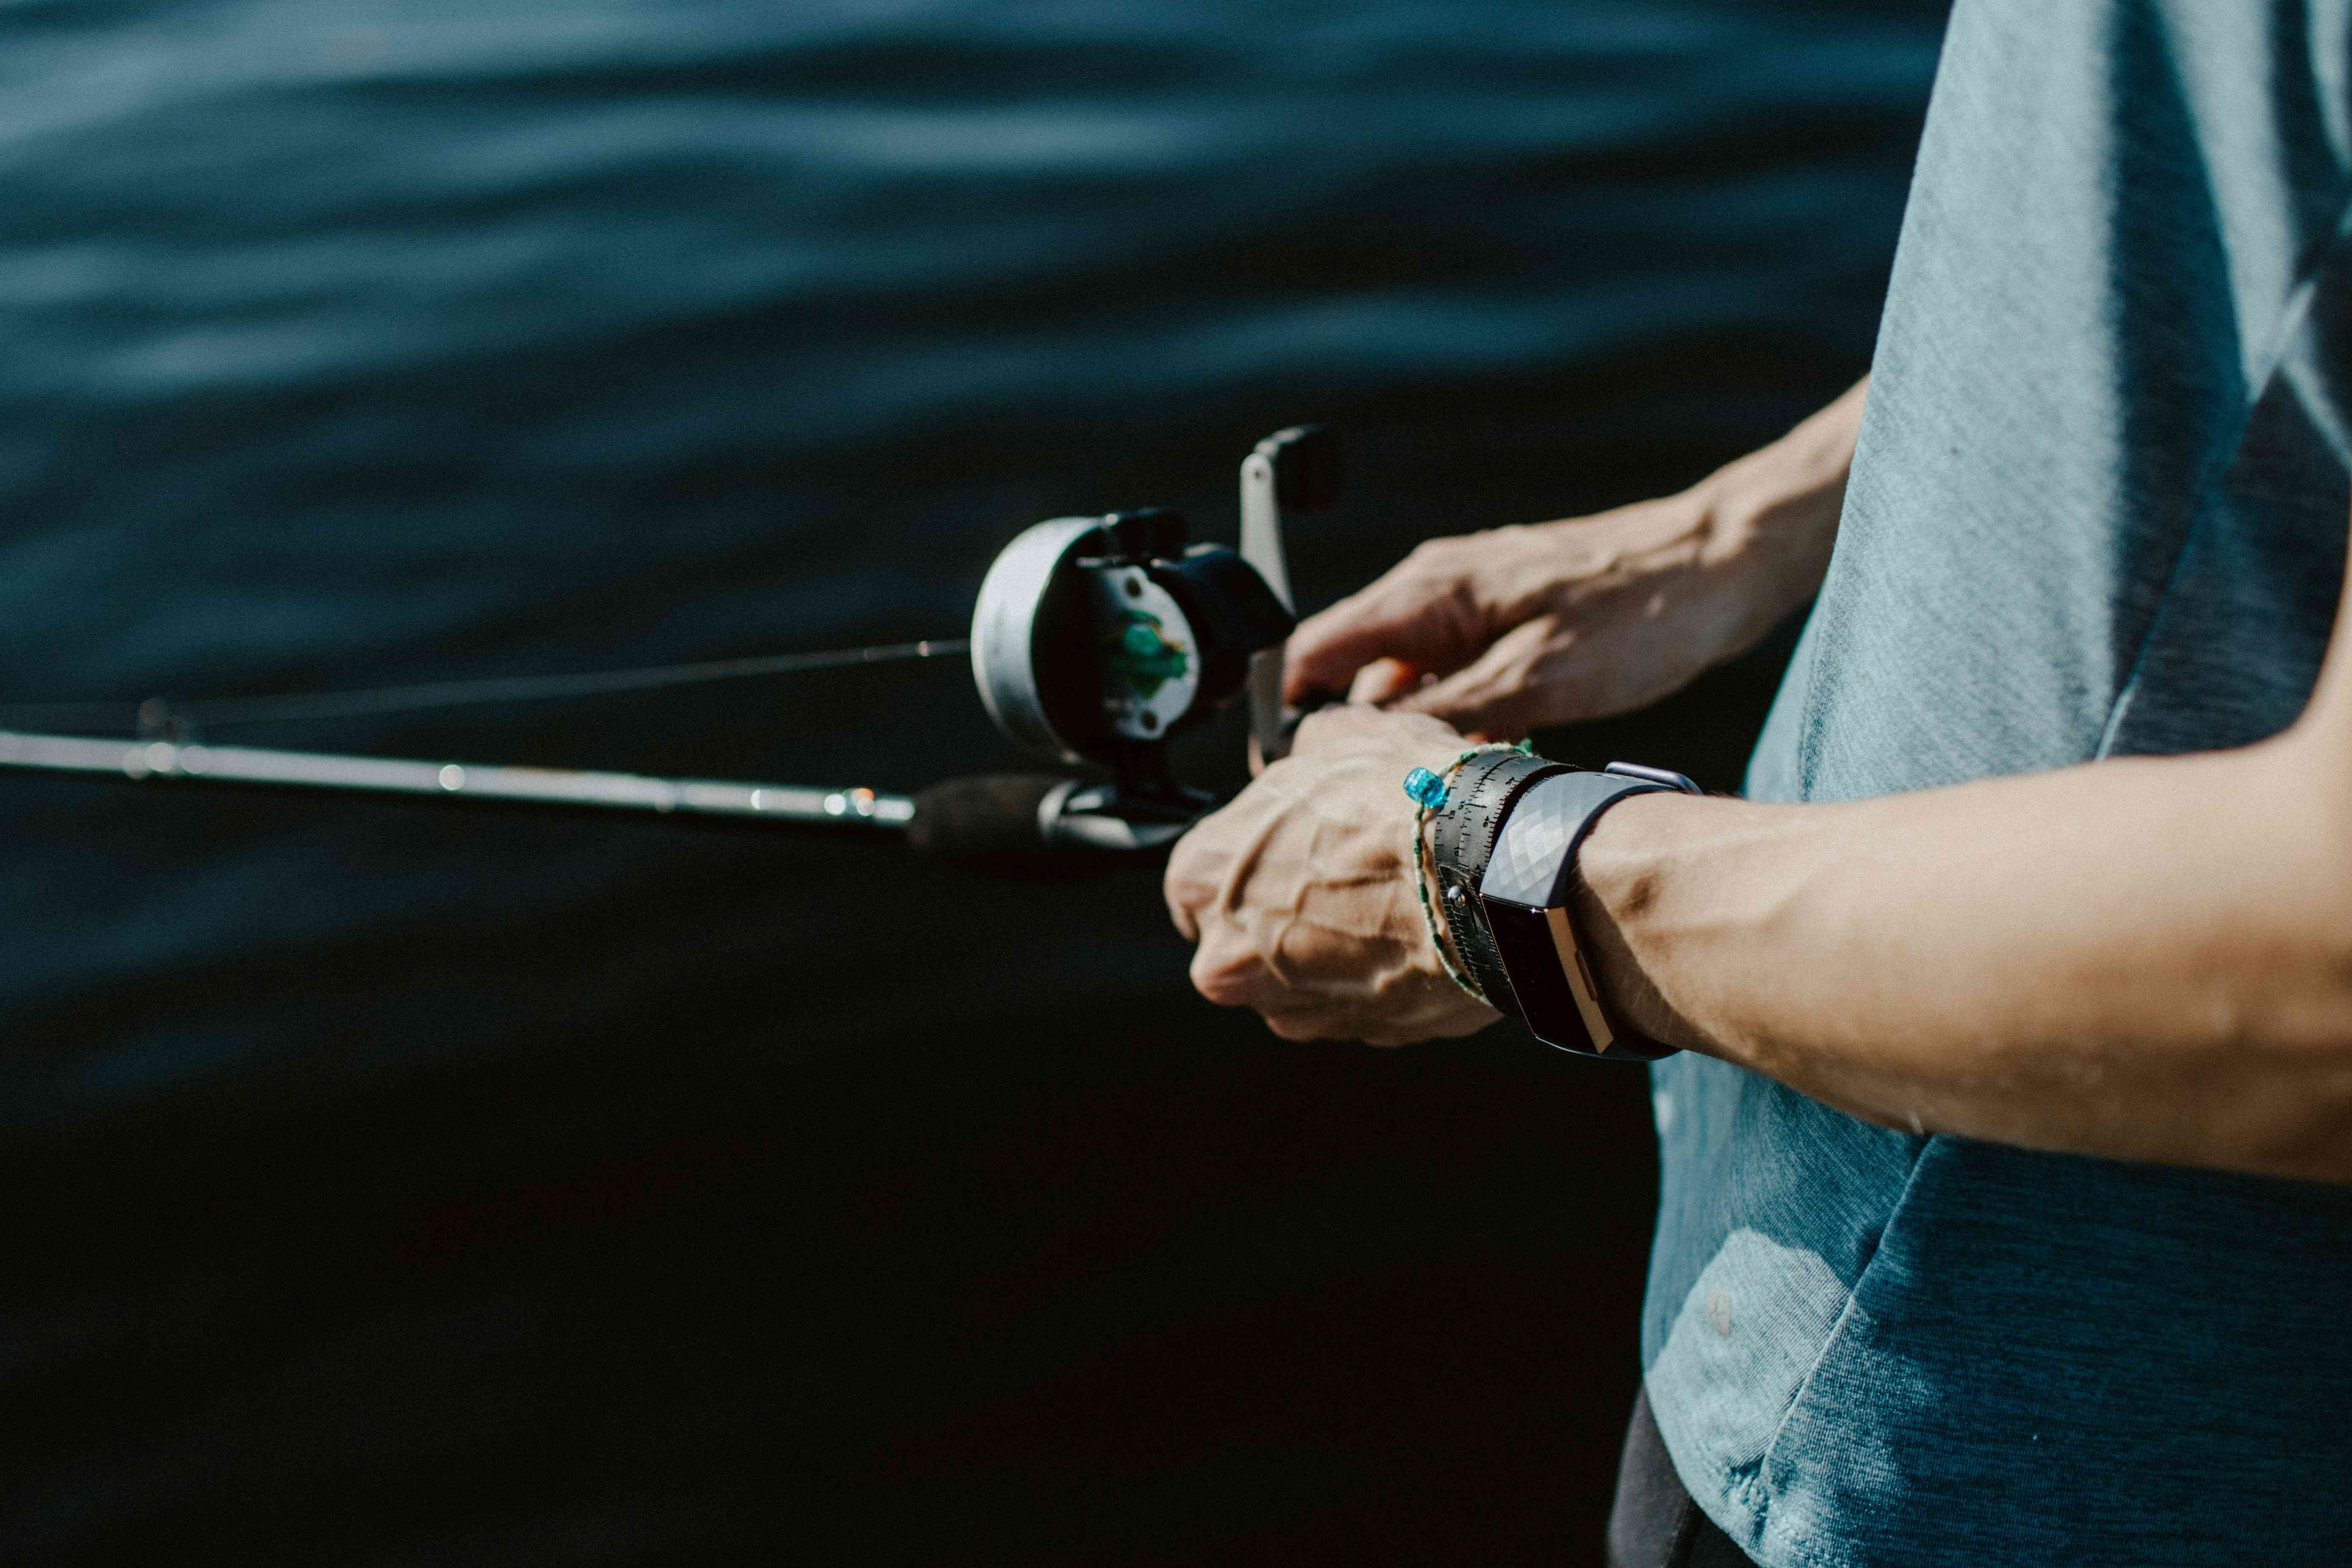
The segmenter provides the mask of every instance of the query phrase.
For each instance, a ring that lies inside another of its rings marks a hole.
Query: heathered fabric
[[[1898,254],[1838,545],[1820,599],[1750,769],[1749,794],[1781,801],[1853,799],[2122,754],[2215,749],[2273,733],[2296,717],[2315,679],[2344,570],[2352,388],[2352,0],[1959,0],[1949,30]],[[2352,1190],[2049,1155],[1874,1129],[1725,1063],[1683,1056],[1653,1069],[1665,1175],[1643,1335],[1646,1392],[1680,1475],[1709,1516],[1769,1568],[1866,1564],[2352,1564]]]

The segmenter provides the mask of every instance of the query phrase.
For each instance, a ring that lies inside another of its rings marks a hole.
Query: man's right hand
[[[1301,623],[1286,645],[1286,696],[1295,703],[1317,693],[1432,714],[1480,739],[1516,739],[1535,728],[1630,711],[1668,695],[1712,666],[1742,652],[1816,589],[1828,559],[1862,410],[1865,382],[1776,442],[1680,494],[1586,517],[1429,541],[1369,587]]]

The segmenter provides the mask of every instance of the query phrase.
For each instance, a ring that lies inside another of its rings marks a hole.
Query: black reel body
[[[999,727],[1022,744],[1065,763],[1094,763],[1112,771],[1114,784],[1087,788],[1076,780],[1040,807],[1041,825],[1051,840],[1142,848],[1177,836],[1209,799],[1175,783],[1166,763],[1166,738],[1205,718],[1243,689],[1253,654],[1279,645],[1294,625],[1293,616],[1259,572],[1226,545],[1187,542],[1184,521],[1172,511],[1151,510],[1093,518],[1052,519],[1026,530],[999,556],[982,584],[972,626],[972,664],[980,695]]]
[[[1009,863],[1044,849],[1151,850],[1170,844],[1216,803],[1213,795],[1180,784],[1170,771],[1166,742],[1247,689],[1254,745],[1266,760],[1285,755],[1296,716],[1282,707],[1282,648],[1294,623],[1282,535],[1284,514],[1321,510],[1335,501],[1341,481],[1338,442],[1318,426],[1287,427],[1259,442],[1240,466],[1240,548],[1189,542],[1182,517],[1160,510],[1049,520],[1028,528],[1002,551],[984,578],[975,609],[970,647],[975,682],[991,718],[1014,742],[1053,762],[1107,770],[1109,784],[1062,774],[990,775],[943,781],[916,796],[908,834],[918,847],[950,857]]]

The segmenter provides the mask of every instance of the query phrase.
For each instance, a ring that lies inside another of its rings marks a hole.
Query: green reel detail
[[[1181,679],[1191,668],[1190,657],[1183,648],[1167,640],[1160,618],[1140,611],[1122,611],[1117,625],[1102,638],[1105,671],[1114,684],[1125,686],[1143,700],[1149,702],[1167,682]]]

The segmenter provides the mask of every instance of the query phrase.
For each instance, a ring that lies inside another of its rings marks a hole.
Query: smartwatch
[[[1577,937],[1570,908],[1577,850],[1606,809],[1629,795],[1659,792],[1702,793],[1682,774],[1619,762],[1600,772],[1571,769],[1513,753],[1523,766],[1514,773],[1507,762],[1482,771],[1481,779],[1509,774],[1517,785],[1487,791],[1505,795],[1490,826],[1466,765],[1461,793],[1463,818],[1449,837],[1450,809],[1440,815],[1432,844],[1449,928],[1465,965],[1496,1005],[1523,1018],[1538,1039],[1558,1048],[1608,1059],[1653,1060],[1675,1050],[1633,1029],[1602,998]],[[1452,891],[1467,883],[1475,896]]]

